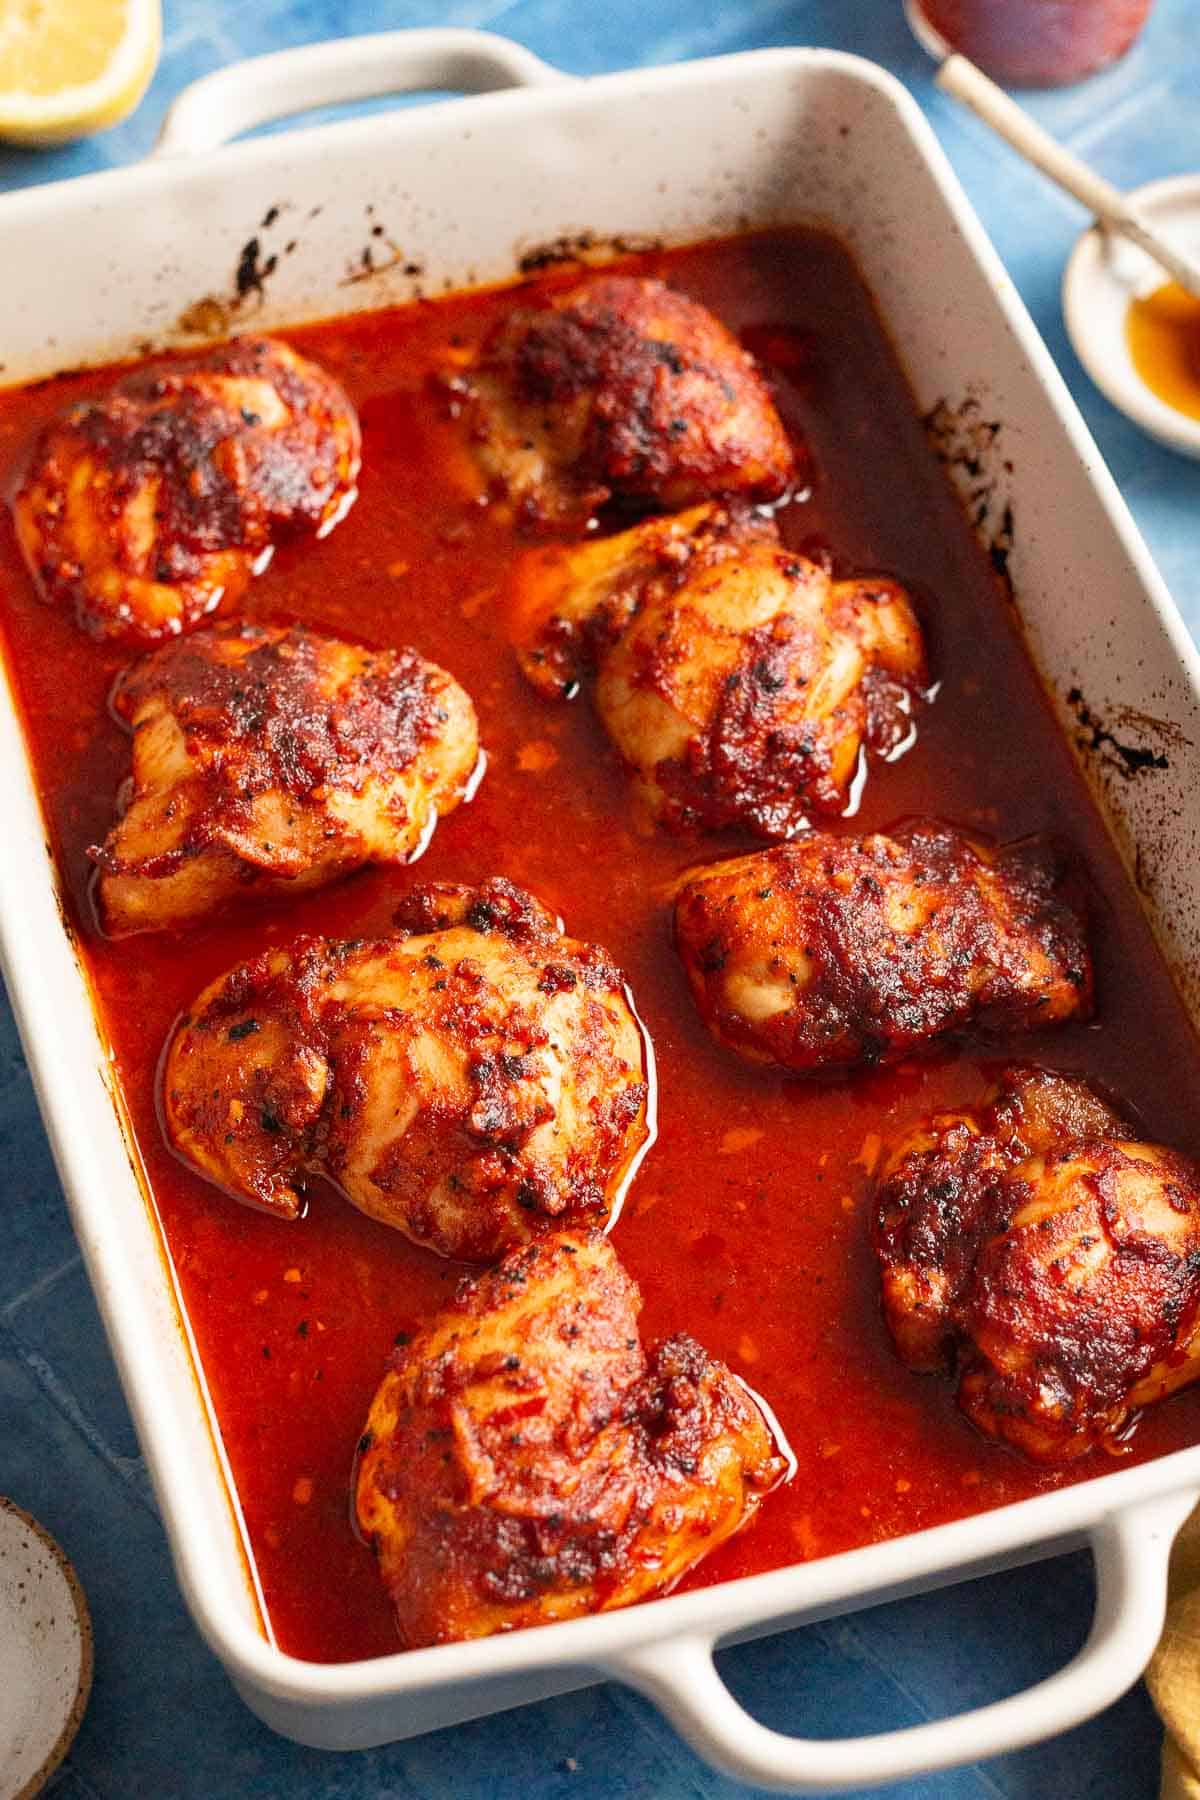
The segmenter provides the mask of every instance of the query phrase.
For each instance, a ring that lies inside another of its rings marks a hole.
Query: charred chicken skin
[[[112,701],[133,737],[132,799],[103,846],[93,852],[98,866],[97,900],[102,922],[111,935],[179,927],[237,896],[292,894],[323,885],[369,863],[405,863],[420,851],[440,816],[453,809],[468,790],[479,756],[477,723],[471,700],[449,674],[409,650],[372,651],[295,627],[288,629],[231,625],[206,628],[150,654],[122,675]]]
[[[283,537],[328,532],[354,501],[361,449],[356,415],[345,393],[326,373],[277,340],[239,338],[196,361],[125,377],[103,396],[71,407],[44,429],[13,505],[17,532],[29,568],[45,599],[72,607],[81,626],[96,637],[154,641],[191,629],[218,605],[235,601]]]
[[[989,1098],[975,1111],[934,1116],[896,1144],[882,1171],[873,1214],[885,1316],[900,1356],[915,1370],[958,1368],[958,1404],[979,1429],[1042,1463],[1070,1462],[1099,1446],[1117,1447],[1137,1411],[1200,1377],[1200,1167],[1179,1154],[1138,1140],[1128,1122],[1081,1080],[1032,1069],[1008,1069]]]
[[[679,891],[674,909],[675,942],[701,1014],[716,1040],[750,1061],[772,1063],[802,1074],[854,1069],[892,1061],[937,1038],[969,1028],[1007,1033],[1026,1032],[1088,1016],[1092,1000],[1092,967],[1072,870],[1058,850],[1032,840],[997,850],[935,821],[923,821],[856,840],[820,833],[703,869]]]
[[[922,635],[908,596],[886,579],[833,580],[824,568],[784,548],[774,522],[746,508],[706,505],[586,545],[533,550],[517,562],[511,603],[518,656],[527,678],[547,697],[571,695],[583,675],[594,669],[596,709],[635,781],[639,802],[657,821],[676,829],[748,828],[766,837],[787,837],[816,817],[844,812],[864,750],[892,756],[911,738],[913,705],[927,683]]]
[[[745,1523],[786,1470],[757,1405],[730,1372],[686,1335],[643,1349],[636,1326],[641,1297],[606,1239],[595,1233],[558,1233],[510,1253],[496,1269],[464,1285],[450,1306],[396,1354],[374,1400],[359,1450],[355,1489],[358,1525],[375,1549],[406,1648],[471,1638],[627,1605],[669,1586]]]
[[[163,1066],[163,1114],[170,1141],[184,1158],[231,1194],[288,1218],[298,1217],[305,1174],[325,1172],[360,1210],[446,1256],[486,1261],[556,1220],[605,1222],[649,1137],[647,1049],[620,976],[602,950],[564,937],[552,915],[522,891],[497,878],[476,889],[431,885],[407,895],[397,916],[398,935],[381,941],[344,943],[309,937],[246,962],[209,985],[176,1029]]]
[[[452,385],[478,461],[493,486],[509,497],[526,523],[551,525],[580,520],[611,499],[670,510],[727,493],[762,501],[780,498],[794,478],[793,452],[753,358],[705,308],[656,280],[596,275],[534,309],[514,310],[485,345],[475,370]]]

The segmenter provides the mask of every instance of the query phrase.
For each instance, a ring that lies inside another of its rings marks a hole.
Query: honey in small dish
[[[1135,370],[1148,389],[1170,406],[1189,417],[1200,419],[1200,300],[1175,282],[1168,282],[1131,302],[1126,317],[1126,339]]]

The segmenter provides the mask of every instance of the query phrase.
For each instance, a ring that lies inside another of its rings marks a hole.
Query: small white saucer
[[[91,1688],[93,1657],[92,1628],[85,1598],[73,1568],[60,1548],[38,1523],[8,1499],[0,1495],[0,1800],[32,1800],[68,1752],[84,1713]]]
[[[1167,277],[1147,255],[1131,243],[1094,226],[1078,240],[1064,273],[1062,296],[1065,321],[1072,344],[1089,375],[1105,395],[1138,426],[1163,443],[1184,454],[1200,459],[1200,420],[1184,415],[1149,390],[1135,369],[1126,340],[1126,315],[1131,301],[1156,289]],[[1130,197],[1147,219],[1160,226],[1170,243],[1194,254],[1200,253],[1200,173],[1158,180],[1134,191]]]

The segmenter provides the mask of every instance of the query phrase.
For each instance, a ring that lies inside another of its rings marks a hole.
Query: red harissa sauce
[[[515,541],[487,509],[466,505],[449,475],[454,439],[428,378],[467,351],[513,302],[513,290],[445,298],[287,334],[344,381],[362,414],[364,466],[359,503],[328,540],[283,551],[250,592],[244,612],[386,644],[410,643],[450,668],[475,698],[490,766],[476,800],[445,821],[416,869],[366,874],[296,904],[236,913],[190,932],[109,943],[97,935],[88,902],[86,846],[104,838],[130,757],[104,702],[126,653],[93,643],[31,591],[6,516],[0,524],[0,611],[6,648],[72,910],[232,1465],[273,1630],[287,1651],[321,1661],[369,1656],[395,1648],[393,1625],[371,1555],[349,1529],[349,1474],[356,1441],[394,1337],[414,1330],[450,1293],[462,1270],[419,1251],[318,1185],[305,1219],[289,1225],[239,1205],[188,1172],[166,1149],[155,1110],[155,1065],[173,1021],[205,982],[258,947],[307,930],[352,936],[386,932],[397,896],[413,881],[511,876],[557,908],[574,934],[604,942],[624,966],[658,1052],[660,1133],[617,1224],[614,1243],[643,1290],[648,1339],[686,1328],[770,1399],[800,1461],[793,1484],[769,1497],[754,1524],[689,1579],[702,1584],[812,1558],[994,1507],[1117,1466],[1100,1453],[1064,1472],[1041,1471],[981,1438],[957,1413],[950,1383],[904,1371],[882,1328],[864,1204],[867,1168],[879,1143],[923,1112],[977,1098],[998,1050],[977,1045],[851,1084],[821,1088],[743,1066],[714,1047],[699,1026],[669,942],[665,894],[687,864],[745,846],[635,834],[627,784],[584,696],[565,706],[541,702],[518,677],[497,598]],[[783,513],[793,544],[829,544],[848,567],[897,575],[918,595],[941,688],[904,760],[871,771],[857,824],[870,829],[925,810],[1008,837],[1054,828],[1074,840],[1092,872],[1099,1020],[1019,1046],[1017,1053],[1093,1075],[1125,1098],[1152,1137],[1200,1153],[1200,1061],[1191,1030],[1013,629],[1011,613],[937,466],[866,293],[842,249],[824,235],[788,231],[647,256],[629,265],[668,277],[747,336],[770,370],[787,423],[804,433],[813,455],[813,491]],[[95,372],[0,397],[0,468],[10,468],[44,418],[110,379]],[[1200,1441],[1200,1389],[1149,1412],[1126,1450],[1131,1462]]]

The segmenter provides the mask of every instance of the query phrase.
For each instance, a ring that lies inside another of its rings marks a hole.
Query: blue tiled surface
[[[48,1523],[76,1562],[91,1600],[98,1635],[95,1691],[79,1740],[52,1788],[60,1800],[116,1800],[131,1795],[203,1800],[296,1794],[324,1800],[727,1800],[748,1791],[702,1767],[644,1701],[618,1688],[599,1688],[371,1754],[338,1757],[302,1750],[273,1737],[244,1710],[192,1628],[176,1592],[152,1497],[62,1204],[9,1013],[0,1007],[0,1487]],[[718,10],[697,0],[615,0],[586,8],[575,0],[460,0],[442,9],[422,0],[167,0],[165,52],[152,90],[134,118],[95,142],[47,153],[0,152],[0,189],[127,163],[149,150],[168,101],[188,81],[240,56],[350,32],[430,24],[482,26],[508,34],[577,75],[759,46],[810,42],[856,50],[886,64],[908,82],[928,112],[1114,470],[1193,630],[1200,631],[1196,501],[1200,472],[1135,433],[1089,386],[1066,341],[1057,300],[1061,266],[1080,223],[1079,213],[936,92],[893,0],[730,0]],[[1081,1556],[724,1652],[722,1668],[740,1697],[771,1725],[829,1735],[908,1724],[1009,1692],[1050,1671],[1078,1646],[1091,1605],[1090,1564]],[[1160,0],[1141,45],[1120,67],[1086,85],[1029,102],[1045,122],[1123,186],[1200,165],[1200,43],[1193,0]],[[1151,1800],[1157,1789],[1158,1730],[1140,1689],[1088,1726],[1044,1747],[895,1790],[912,1800]]]

